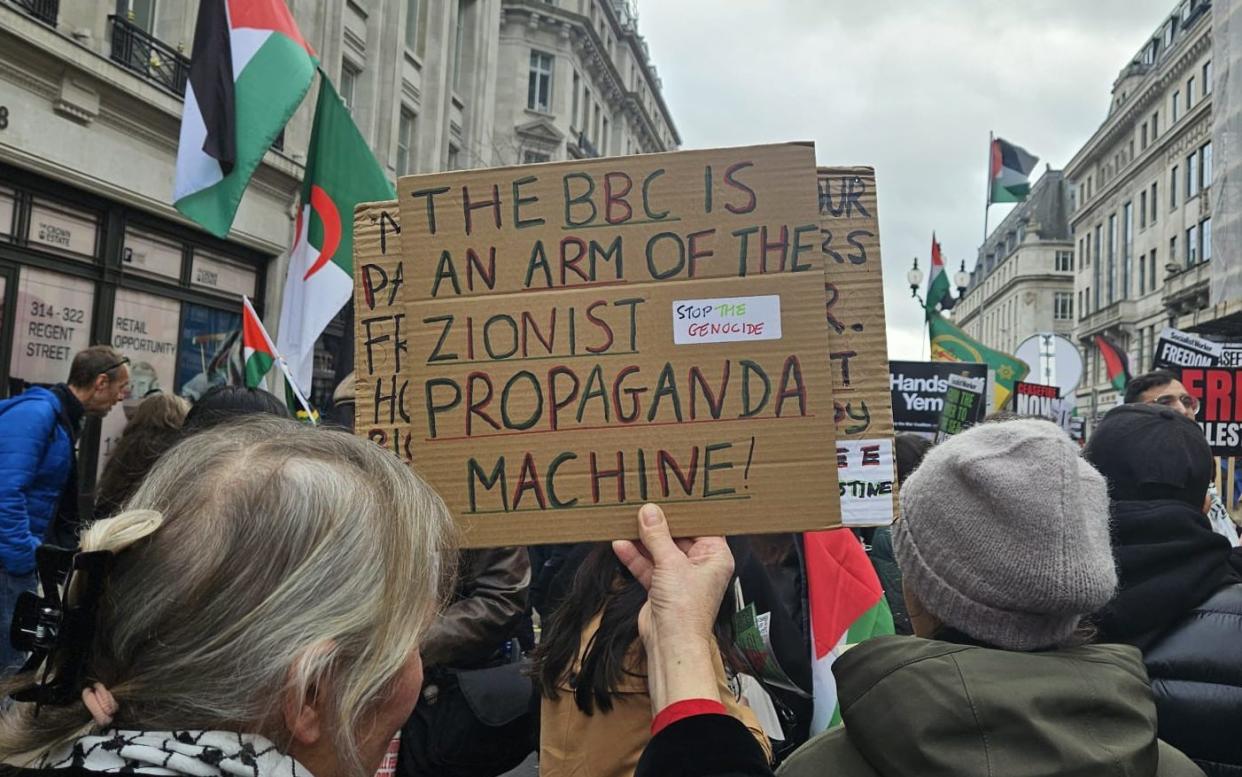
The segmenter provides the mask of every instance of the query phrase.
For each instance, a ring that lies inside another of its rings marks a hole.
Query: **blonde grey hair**
[[[330,699],[330,732],[343,764],[359,777],[365,777],[355,738],[417,646],[423,630],[435,613],[454,556],[452,522],[440,497],[396,457],[372,443],[338,432],[311,429],[287,420],[253,417],[197,434],[167,452],[118,516],[95,523],[82,537],[82,551],[111,550],[117,554],[100,609],[99,627],[88,661],[85,682],[104,682],[120,704],[114,726],[149,730],[220,729],[260,734],[282,746],[290,744],[281,709],[289,701],[299,706],[311,695]],[[42,709],[37,719],[21,708],[0,727],[0,760],[11,763],[38,756],[89,729],[91,716],[81,704]]]

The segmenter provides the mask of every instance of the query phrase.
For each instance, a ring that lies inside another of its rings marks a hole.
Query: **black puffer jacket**
[[[1242,776],[1242,585],[1229,563],[1230,547],[1226,539],[1213,533],[1205,517],[1187,504],[1178,501],[1114,502],[1112,532],[1120,582],[1118,595],[1097,618],[1101,641],[1125,642],[1141,648],[1157,704],[1159,737],[1191,757],[1208,775]]]

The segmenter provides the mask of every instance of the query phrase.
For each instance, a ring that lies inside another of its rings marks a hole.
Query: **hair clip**
[[[36,714],[41,705],[62,705],[79,700],[84,681],[85,662],[95,634],[99,599],[114,558],[112,551],[78,552],[45,544],[36,549],[36,560],[43,593],[23,592],[17,600],[10,632],[10,642],[16,650],[32,654],[19,672],[31,674],[43,666],[42,676],[31,685],[10,694],[15,701],[36,703]]]

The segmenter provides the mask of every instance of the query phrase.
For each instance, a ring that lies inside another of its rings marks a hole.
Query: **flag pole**
[[[986,243],[988,236],[988,218],[991,201],[990,200],[992,189],[992,160],[994,141],[994,132],[989,130],[988,156],[986,168],[985,203],[983,235],[983,241],[980,248]]]
[[[307,415],[308,419],[312,425],[317,425],[312,411],[306,399],[291,374],[286,361],[277,349],[254,309],[247,295],[241,295],[245,307],[259,324],[260,330],[267,345],[270,349],[290,389]]]

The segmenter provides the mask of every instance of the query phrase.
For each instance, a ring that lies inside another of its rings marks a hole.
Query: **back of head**
[[[898,433],[894,439],[894,455],[896,464],[898,483],[904,483],[920,464],[928,452],[932,447],[932,443],[924,437],[911,433]]]
[[[108,345],[94,345],[80,351],[74,356],[66,383],[81,390],[91,387],[99,375],[106,374],[110,381],[117,379],[125,359],[116,349]]]
[[[1163,369],[1157,369],[1133,378],[1126,384],[1124,396],[1124,404],[1131,404],[1140,402],[1140,397],[1149,390],[1167,385],[1180,379],[1173,372]]]
[[[268,415],[283,418],[291,418],[288,408],[276,397],[263,389],[234,385],[222,385],[213,388],[195,402],[185,420],[184,429],[188,435],[249,415]]]
[[[160,456],[178,439],[190,405],[186,400],[171,394],[156,393],[141,401],[125,428],[101,476],[96,492],[98,508],[95,515],[105,516],[115,512],[138,486],[141,481]]]
[[[1069,640],[1083,616],[1095,611],[1110,599],[1117,584],[1108,533],[1108,497],[1103,477],[1078,456],[1077,448],[1058,426],[1042,419],[980,424],[934,447],[901,490],[901,518],[893,527],[894,547],[906,587],[938,621],[985,643],[1011,650],[1030,650],[1061,645]]]
[[[334,707],[324,729],[344,761],[361,771],[354,738],[409,658],[437,606],[446,557],[451,559],[451,520],[439,496],[391,453],[354,436],[308,428],[289,420],[256,418],[201,433],[176,445],[157,464],[119,516],[95,523],[81,538],[82,551],[108,550],[116,553],[98,616],[99,627],[85,667],[85,681],[105,683],[119,703],[117,728],[150,730],[221,729],[260,734],[280,745],[287,743],[280,704],[291,701],[299,707],[310,693],[327,694]],[[9,715],[0,742],[0,759],[44,748],[65,740],[91,721],[82,705],[44,708],[36,719],[27,714]]]
[[[1127,404],[1112,409],[1096,428],[1085,450],[1085,456],[1107,479],[1112,499],[1120,501],[1174,500],[1184,502],[1197,509],[1203,506],[1214,466],[1211,450],[1200,427],[1182,414],[1159,405]]]

